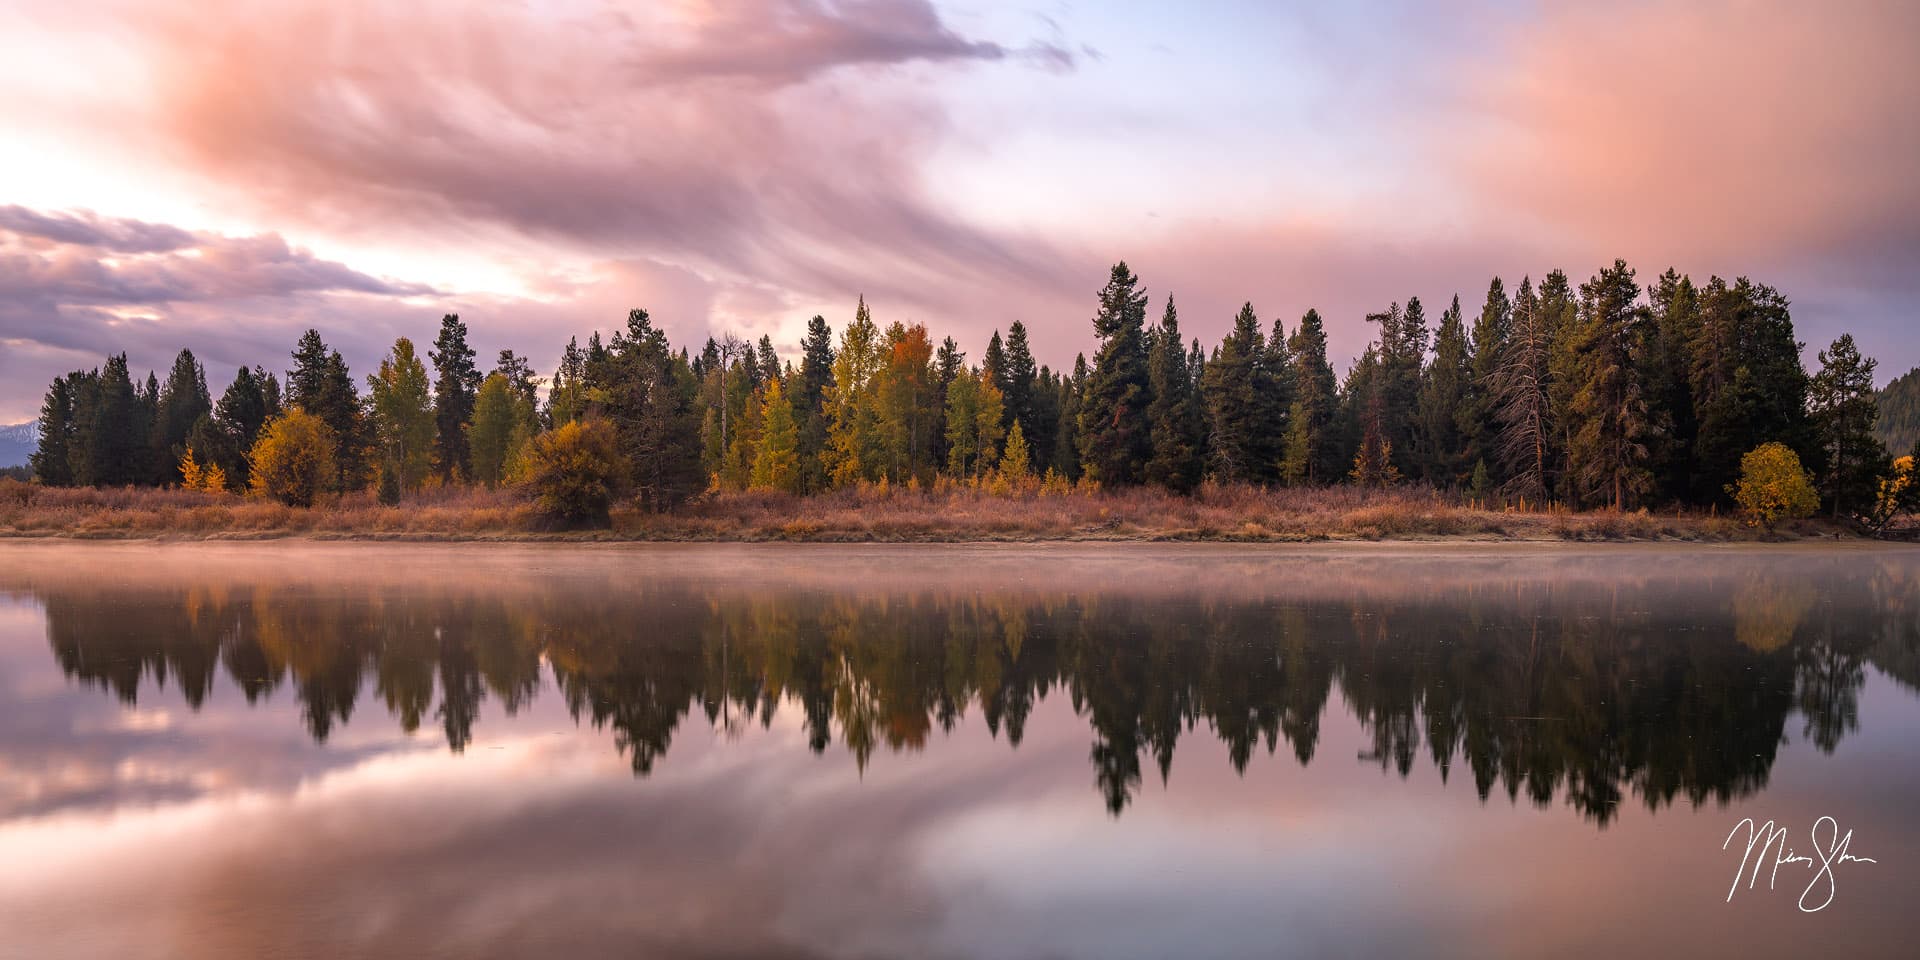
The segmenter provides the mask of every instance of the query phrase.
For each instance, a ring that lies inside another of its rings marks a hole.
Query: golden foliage
[[[1797,454],[1785,445],[1777,442],[1770,442],[1757,447],[1742,458],[1740,481],[1728,488],[1746,516],[1749,524],[1770,529],[1781,519],[1798,519],[1810,516],[1819,508],[1818,495]]]
[[[289,506],[310,508],[336,475],[334,464],[337,446],[333,431],[323,420],[294,406],[264,427],[249,454],[251,491],[254,495],[274,499]]]

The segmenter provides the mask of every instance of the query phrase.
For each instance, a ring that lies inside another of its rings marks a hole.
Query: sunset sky
[[[1474,313],[1496,272],[1511,284],[1561,266],[1578,282],[1622,256],[1648,281],[1670,264],[1697,277],[1749,275],[1786,293],[1809,353],[1851,330],[1888,379],[1920,361],[1920,64],[1920,5],[1900,2],[1338,3],[845,0],[451,3],[0,0],[0,424],[31,419],[49,378],[124,349],[141,375],[192,347],[218,391],[240,363],[284,371],[299,331],[314,325],[362,374],[398,335],[430,341],[441,313],[461,313],[484,360],[510,346],[549,372],[568,336],[619,327],[629,306],[646,306],[678,345],[727,329],[792,350],[812,313],[841,327],[864,292],[878,321],[924,322],[978,358],[989,331],[1023,319],[1042,361],[1059,367],[1090,346],[1094,295],[1114,259],[1128,260],[1155,298],[1175,294],[1187,333],[1215,343],[1244,299],[1266,320],[1322,311],[1340,369],[1372,337],[1363,314],[1417,294],[1433,319],[1454,293]]]

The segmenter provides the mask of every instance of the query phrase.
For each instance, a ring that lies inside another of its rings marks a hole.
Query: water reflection
[[[1740,556],[1735,564],[1656,554],[1581,559],[1266,558],[1229,553],[1181,559],[1098,556],[996,572],[993,561],[943,565],[938,558],[811,551],[773,576],[750,569],[769,557],[743,550],[690,563],[637,563],[626,553],[561,564],[538,552],[487,557],[467,576],[389,556],[356,573],[318,570],[299,558],[237,560],[177,581],[158,571],[72,569],[18,560],[0,569],[0,584],[43,606],[50,650],[66,677],[135,705],[167,688],[198,712],[223,676],[251,704],[291,697],[316,743],[380,711],[406,732],[435,726],[455,754],[468,748],[488,703],[510,718],[542,697],[558,697],[574,720],[605,731],[639,777],[668,758],[676,732],[691,721],[741,731],[793,711],[813,752],[844,751],[862,771],[878,751],[929,751],[971,711],[1014,752],[1038,703],[1061,696],[1087,727],[1090,782],[1111,814],[1122,815],[1148,778],[1169,783],[1182,737],[1217,737],[1230,764],[1353,762],[1318,755],[1335,691],[1364,734],[1358,760],[1406,778],[1422,763],[1488,797],[1568,808],[1604,827],[1628,804],[1724,803],[1764,788],[1780,748],[1796,735],[1830,754],[1859,724],[1858,698],[1869,663],[1911,690],[1920,685],[1920,568],[1908,554]]]

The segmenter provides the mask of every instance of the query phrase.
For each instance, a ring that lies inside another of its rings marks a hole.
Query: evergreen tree
[[[700,422],[694,403],[699,386],[685,357],[672,354],[666,334],[653,326],[646,310],[630,310],[626,332],[614,336],[611,346],[601,350],[590,340],[588,380],[604,384],[606,413],[614,426],[618,447],[624,455],[641,504],[655,511],[669,509],[700,490],[701,482],[698,437]],[[596,351],[605,357],[597,372],[591,358]]]
[[[310,329],[302,337],[293,354],[295,365],[288,378],[286,402],[316,416],[328,427],[334,445],[330,461],[334,474],[326,485],[339,490],[362,489],[368,483],[367,431],[358,392],[344,359],[337,350],[329,351],[315,330]]]
[[[1464,448],[1460,463],[1470,468],[1484,462],[1490,467],[1490,484],[1499,482],[1501,459],[1497,452],[1497,440],[1500,429],[1497,413],[1499,405],[1493,386],[1503,363],[1506,348],[1512,336],[1513,306],[1506,293],[1501,278],[1495,276],[1490,283],[1482,309],[1471,327],[1471,375],[1466,385],[1456,424]]]
[[[1024,426],[1023,434],[1032,435],[1036,398],[1037,370],[1029,342],[1027,330],[1023,323],[1016,320],[1009,326],[1005,347],[1004,374],[1000,387],[1004,397],[1009,423],[1018,422]]]
[[[1474,372],[1474,362],[1458,298],[1456,295],[1443,315],[1435,340],[1434,358],[1425,371],[1417,406],[1421,441],[1421,470],[1428,481],[1438,486],[1457,487],[1471,474],[1475,463],[1468,461],[1468,435],[1461,430],[1462,411],[1468,407]]]
[[[547,402],[547,420],[554,427],[580,419],[586,415],[589,403],[588,386],[586,381],[587,359],[579,347],[576,337],[570,339],[557,366]]]
[[[1099,295],[1099,308],[1092,324],[1101,343],[1090,374],[1081,391],[1078,425],[1080,457],[1086,474],[1102,484],[1123,485],[1140,482],[1152,451],[1146,413],[1151,398],[1145,347],[1145,293],[1136,290],[1138,280],[1123,261],[1112,268],[1110,279]]]
[[[1807,377],[1800,363],[1800,344],[1795,338],[1788,302],[1772,288],[1741,278],[1730,286],[1716,276],[1699,294],[1700,321],[1693,352],[1690,381],[1699,426],[1693,461],[1694,501],[1702,503],[1724,498],[1724,491],[1737,479],[1740,461],[1745,454],[1765,442],[1783,442],[1819,475],[1825,468],[1819,443],[1815,440],[1806,409]]]
[[[189,350],[183,349],[177,355],[166,382],[159,392],[153,429],[149,439],[155,483],[170,483],[176,478],[175,466],[187,451],[189,435],[199,420],[210,415],[213,407],[204,370]]]
[[[981,367],[981,374],[1004,394],[1007,386],[1007,359],[1000,332],[996,329],[992,334],[983,356]]]
[[[196,426],[193,446],[211,462],[221,467],[231,485],[237,489],[247,489],[250,482],[250,467],[245,454],[252,449],[264,424],[279,413],[277,391],[272,375],[260,368],[240,367],[216,406],[208,430],[202,431]]]
[[[1549,486],[1553,421],[1549,401],[1551,343],[1547,319],[1528,278],[1524,278],[1511,313],[1510,337],[1490,390],[1499,431],[1492,450],[1506,479],[1502,490],[1536,505],[1546,502]]]
[[[151,475],[148,451],[148,418],[129,375],[126,354],[109,357],[99,373],[90,410],[91,421],[83,456],[84,469],[76,471],[80,484],[101,487],[120,486],[147,482]]]
[[[756,354],[758,374],[757,379],[758,384],[763,387],[779,379],[781,375],[781,363],[769,335],[763,334],[756,345]]]
[[[1069,480],[1078,480],[1082,475],[1080,418],[1086,386],[1091,376],[1084,354],[1077,354],[1071,374],[1062,378],[1058,390],[1060,410],[1054,442],[1053,468],[1060,476]]]
[[[1409,297],[1403,310],[1393,304],[1385,315],[1380,315],[1381,411],[1380,428],[1384,433],[1397,472],[1404,476],[1425,477],[1418,458],[1418,402],[1428,347],[1429,333],[1425,322],[1423,305],[1418,297]]]
[[[38,446],[30,461],[34,477],[45,485],[58,487],[71,486],[75,483],[72,463],[75,431],[73,387],[69,378],[56,376],[45,396],[38,421]]]
[[[1879,414],[1874,393],[1875,360],[1861,357],[1850,333],[1844,334],[1818,355],[1822,369],[1812,378],[1808,401],[1826,464],[1821,486],[1835,518],[1867,512],[1879,488],[1879,478],[1888,465],[1888,452],[1873,432]]]
[[[503,376],[518,398],[529,404],[537,406],[539,381],[528,359],[518,356],[512,349],[504,349],[499,352],[493,372]]]
[[[1337,478],[1341,472],[1337,448],[1330,435],[1338,405],[1338,385],[1327,357],[1327,341],[1321,317],[1316,310],[1308,309],[1288,343],[1295,367],[1295,398],[1289,417],[1282,467],[1283,480],[1292,485],[1327,483]]]
[[[1670,268],[1646,289],[1654,321],[1645,328],[1642,374],[1651,415],[1657,430],[1650,444],[1656,497],[1666,500],[1685,500],[1691,492],[1694,448],[1698,431],[1691,386],[1691,345],[1698,339],[1700,322],[1696,292],[1690,279]]]
[[[1297,392],[1295,371],[1288,339],[1281,319],[1276,317],[1265,345],[1260,378],[1261,400],[1259,411],[1260,483],[1280,481],[1291,410]]]
[[[1626,509],[1651,489],[1653,481],[1647,444],[1652,430],[1640,376],[1639,352],[1648,315],[1636,304],[1640,291],[1631,269],[1620,259],[1581,286],[1581,322],[1578,346],[1580,383],[1571,412],[1575,427],[1569,457],[1585,500],[1607,503],[1615,510]]]
[[[1180,332],[1174,298],[1169,295],[1149,356],[1150,385],[1153,398],[1148,410],[1152,441],[1152,456],[1146,466],[1145,480],[1177,492],[1187,493],[1199,484],[1204,465],[1200,448],[1206,420],[1190,372]],[[1016,324],[1015,329],[1021,331],[1020,344],[1025,347],[1024,331]]]
[[[1558,497],[1569,504],[1579,501],[1578,481],[1568,463],[1575,420],[1572,413],[1574,397],[1581,383],[1580,370],[1578,304],[1565,272],[1557,269],[1550,272],[1539,289],[1539,307],[1549,346],[1548,408],[1554,417],[1551,433],[1550,460],[1553,465],[1551,481]]]
[[[387,358],[383,359],[376,374],[367,376],[372,431],[379,451],[380,470],[396,479],[402,490],[418,490],[432,469],[436,419],[428,376],[410,340],[404,337],[397,339]]]
[[[797,434],[796,448],[799,461],[799,488],[809,493],[827,489],[829,478],[822,461],[828,442],[827,418],[823,406],[833,383],[834,355],[831,329],[823,316],[815,315],[809,322],[796,381],[785,390],[792,405]]]
[[[1258,320],[1250,303],[1245,303],[1236,316],[1234,325],[1204,369],[1202,390],[1209,428],[1208,442],[1214,475],[1224,483],[1246,483],[1262,481],[1271,448],[1266,414],[1272,390],[1266,385],[1266,348]]]
[[[434,459],[443,481],[451,482],[458,478],[472,476],[467,431],[481,378],[475,363],[475,351],[467,344],[467,327],[455,313],[443,316],[440,330],[429,356],[434,364],[436,376],[433,399],[437,429],[434,447]]]

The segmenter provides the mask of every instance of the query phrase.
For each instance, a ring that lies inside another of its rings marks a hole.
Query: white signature
[[[1848,851],[1854,833],[1849,830],[1842,836],[1835,818],[1823,815],[1814,824],[1810,832],[1814,856],[1797,855],[1786,841],[1788,831],[1771,820],[1757,826],[1751,817],[1737,823],[1723,844],[1724,851],[1745,828],[1746,841],[1743,857],[1727,896],[1729,903],[1740,887],[1742,877],[1751,861],[1752,869],[1747,879],[1748,890],[1754,889],[1761,871],[1769,869],[1768,849],[1773,848],[1769,873],[1769,889],[1773,889],[1780,865],[1800,864],[1816,872],[1799,898],[1797,907],[1804,912],[1818,912],[1832,903],[1835,895],[1835,867],[1849,862],[1878,863],[1875,859],[1853,855]],[[1810,902],[1821,889],[1825,897],[1812,906]]]

